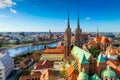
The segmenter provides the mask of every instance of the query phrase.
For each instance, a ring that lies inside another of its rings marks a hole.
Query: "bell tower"
[[[82,30],[80,29],[79,18],[79,12],[78,15],[77,27],[75,31],[75,45],[81,48],[82,48]]]
[[[64,43],[65,49],[65,50],[64,53],[65,51],[64,57],[66,58],[70,55],[71,51],[71,31],[69,18],[69,13],[68,16],[67,27],[64,34],[64,41],[65,45]]]

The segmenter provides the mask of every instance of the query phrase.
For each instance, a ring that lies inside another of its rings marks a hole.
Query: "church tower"
[[[67,27],[64,34],[65,47],[65,51],[63,52],[65,52],[64,57],[66,58],[70,55],[71,51],[71,31],[69,19],[69,13],[68,16]]]
[[[95,73],[96,72],[98,76],[101,76],[102,71],[106,68],[106,62],[103,57],[101,53],[100,53],[97,59],[96,63],[96,67],[95,71],[96,69]]]
[[[97,26],[97,28],[96,37],[100,36],[99,35],[99,30]]]
[[[52,37],[52,33],[50,29],[49,30],[48,38],[51,39]]]
[[[82,30],[80,29],[79,20],[79,12],[78,14],[78,18],[77,27],[75,31],[75,45],[81,48],[82,46]]]

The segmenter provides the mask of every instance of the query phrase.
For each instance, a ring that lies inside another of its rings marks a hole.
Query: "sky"
[[[0,0],[0,32],[42,32],[48,32],[49,30],[49,29],[53,32],[64,32],[67,26],[67,19],[68,13],[69,11],[70,21],[70,26],[73,32],[74,32],[75,29],[77,25],[77,17],[79,12],[80,18],[80,26],[83,32],[96,32],[98,26],[99,30],[99,32],[120,32],[120,0]]]

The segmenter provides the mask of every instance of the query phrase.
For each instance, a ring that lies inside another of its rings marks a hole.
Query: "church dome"
[[[109,65],[108,64],[106,71],[105,69],[102,73],[102,77],[106,77],[110,78],[114,77],[115,78],[116,77],[116,73],[111,69]]]
[[[80,74],[78,76],[78,80],[88,80],[89,77],[87,73],[85,73],[85,69],[83,68],[82,67],[82,72],[80,72]]]

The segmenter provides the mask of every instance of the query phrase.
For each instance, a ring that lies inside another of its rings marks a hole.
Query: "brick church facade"
[[[81,48],[83,44],[82,41],[83,43],[82,39],[81,34],[82,36],[82,30],[80,29],[79,20],[79,14],[78,16],[77,29],[76,27],[75,34],[75,42],[73,46],[71,43],[71,30],[70,26],[69,15],[68,16],[67,29],[65,30],[64,37],[65,55],[64,53],[65,61],[65,65],[67,65],[66,70],[66,80],[119,80],[118,77],[120,77],[120,70],[116,70],[110,67],[112,67],[112,66],[106,63],[109,62],[105,60],[101,52],[98,57],[97,58],[97,59],[92,56],[91,53],[88,52],[82,49]]]

